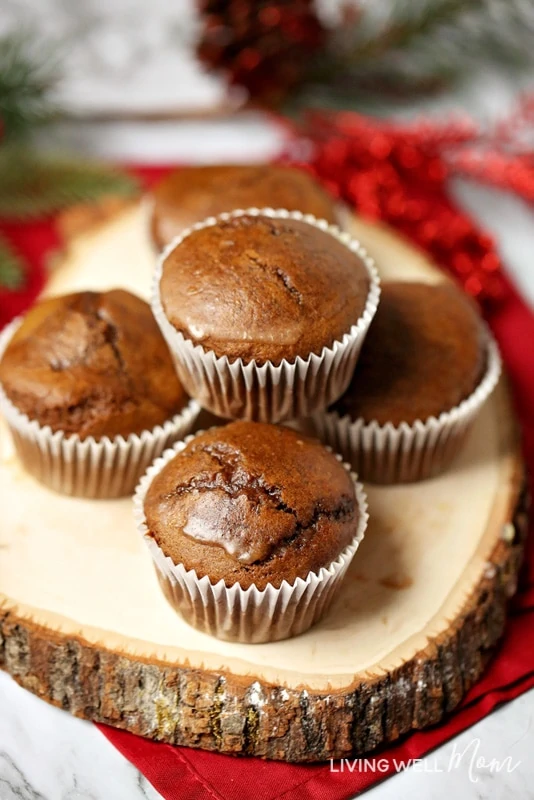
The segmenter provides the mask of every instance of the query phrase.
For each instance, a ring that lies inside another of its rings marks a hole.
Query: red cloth
[[[241,800],[253,794],[256,800],[297,800],[304,797],[314,800],[339,800],[350,797],[396,771],[394,759],[397,763],[419,758],[487,715],[499,704],[515,697],[534,686],[534,649],[531,644],[534,633],[534,547],[530,536],[523,588],[514,602],[511,616],[503,642],[482,679],[469,693],[459,708],[442,724],[428,730],[414,733],[375,755],[388,761],[387,772],[331,772],[329,764],[310,766],[292,765],[249,758],[238,758],[157,743],[105,726],[99,726],[103,733],[123,755],[139,768],[166,800],[202,800]],[[492,316],[490,323],[499,342],[513,390],[518,415],[523,427],[525,453],[531,476],[534,476],[534,315],[511,286],[505,302]],[[29,261],[29,281],[23,293],[0,292],[0,327],[32,302],[45,281],[47,259],[58,243],[51,219],[27,225],[0,225],[0,230]],[[163,175],[164,169],[135,170],[147,184]]]
[[[54,228],[52,220],[45,219],[30,223],[8,222],[0,222],[0,236],[10,244],[26,266],[26,273],[24,286],[18,292],[11,292],[0,287],[0,330],[14,317],[21,313],[32,304],[41,291],[46,281],[49,257],[59,246],[60,242]]]

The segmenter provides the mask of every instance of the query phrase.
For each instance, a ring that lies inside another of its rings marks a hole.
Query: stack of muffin
[[[0,408],[10,428],[20,458],[28,472],[55,491],[104,500],[134,493],[135,521],[150,551],[165,597],[189,623],[212,635],[236,641],[266,642],[303,633],[325,613],[363,537],[367,521],[366,499],[352,468],[365,480],[386,484],[425,479],[446,469],[462,444],[471,423],[498,381],[500,365],[497,349],[470,301],[451,284],[388,283],[381,292],[375,265],[362,247],[337,226],[344,214],[307,173],[283,167],[213,167],[177,172],[165,180],[150,199],[151,229],[157,256],[151,305],[124,291],[84,292],[42,301],[0,336]],[[231,422],[192,435],[201,407]],[[299,432],[310,428],[324,444]]]

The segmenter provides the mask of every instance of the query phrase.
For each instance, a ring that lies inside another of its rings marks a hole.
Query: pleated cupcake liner
[[[152,300],[153,313],[176,361],[178,374],[185,388],[202,406],[220,417],[243,419],[274,423],[307,416],[326,408],[342,395],[350,381],[364,340],[378,305],[380,293],[380,283],[374,263],[360,244],[348,234],[322,220],[296,211],[251,208],[246,210],[238,210],[210,218],[189,228],[174,240],[160,255],[154,277]],[[369,275],[370,287],[364,310],[359,319],[340,340],[305,358],[299,356],[292,362],[283,359],[278,366],[269,361],[260,365],[256,361],[244,362],[241,358],[231,361],[227,356],[219,356],[188,339],[171,324],[165,315],[159,290],[164,262],[170,253],[188,236],[193,232],[245,214],[303,221],[329,233],[362,259]]]
[[[195,570],[186,570],[183,564],[176,564],[162,550],[151,535],[146,523],[144,504],[147,492],[153,480],[161,471],[199,432],[176,444],[155,461],[141,480],[134,495],[134,516],[138,530],[149,550],[162,591],[170,604],[189,624],[205,633],[224,640],[246,643],[262,643],[294,637],[306,631],[326,613],[364,536],[368,521],[367,500],[362,486],[348,464],[343,464],[341,455],[336,457],[350,474],[355,486],[356,501],[359,509],[359,519],[354,539],[328,567],[321,568],[318,573],[310,572],[305,579],[299,577],[291,584],[284,580],[279,588],[269,584],[262,591],[253,585],[244,590],[237,582],[228,588],[222,579],[213,585],[208,576],[199,577]]]
[[[77,434],[67,434],[61,431],[53,431],[48,425],[43,426],[18,410],[8,397],[0,384],[0,413],[4,418],[11,433],[17,454],[27,472],[47,487],[62,494],[80,497],[98,499],[116,498],[132,494],[138,482],[150,463],[172,444],[190,432],[200,411],[199,405],[193,399],[178,413],[162,424],[138,434],[124,436],[80,439]],[[0,335],[0,360],[13,335],[22,322],[22,318],[16,318]]]
[[[403,422],[398,426],[388,423],[381,425],[376,421],[366,422],[362,419],[354,421],[347,415],[341,416],[335,411],[316,414],[306,421],[306,428],[344,457],[357,472],[362,481],[379,484],[393,484],[414,482],[435,476],[445,471],[460,450],[480,410],[497,385],[501,372],[501,361],[497,345],[487,330],[487,368],[484,376],[474,392],[457,406],[437,417],[429,417],[426,421],[418,420],[411,424]]]

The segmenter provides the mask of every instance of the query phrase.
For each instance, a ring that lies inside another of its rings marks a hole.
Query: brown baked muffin
[[[298,355],[305,359],[312,353],[317,354],[343,337],[360,318],[366,305],[370,286],[370,276],[362,258],[329,232],[301,220],[263,216],[241,215],[224,220],[190,233],[164,260],[160,286],[160,298],[166,318],[185,338],[231,361],[238,359],[249,362],[278,364],[284,359],[292,363]]]
[[[450,282],[434,285],[420,283],[394,282],[383,285],[380,305],[363,347],[354,375],[347,391],[331,408],[341,416],[349,415],[352,420],[363,419],[366,423],[374,420],[382,426],[389,422],[396,426],[403,422],[410,424],[440,414],[457,406],[475,390],[485,371],[487,358],[483,327],[474,303]]]
[[[154,244],[159,250],[169,243],[184,229],[211,216],[235,209],[262,208],[267,207],[301,211],[332,223],[337,223],[336,210],[333,200],[317,182],[305,171],[282,165],[197,166],[176,171],[160,182],[153,193],[153,207],[151,213],[151,231]]]
[[[318,442],[287,428],[249,422],[237,422],[198,435],[154,476],[145,498],[144,510],[148,532],[166,556],[214,584],[222,580],[229,587],[237,583],[244,589],[254,585],[260,590],[269,585],[279,588],[284,580],[290,584],[331,564],[356,536],[361,513],[356,498],[354,481],[342,464]]]
[[[41,425],[66,434],[78,434],[80,439],[123,436],[151,429],[166,422],[183,408],[188,398],[176,375],[171,356],[147,303],[122,289],[101,293],[89,291],[43,300],[29,312],[9,343],[0,363],[0,382],[7,397],[20,412]]]

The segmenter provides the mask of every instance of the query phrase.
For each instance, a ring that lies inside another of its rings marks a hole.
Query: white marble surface
[[[24,692],[8,677],[0,673],[0,800],[152,800],[159,796],[141,775],[115,750],[92,724],[77,720]],[[455,795],[460,800],[504,800],[511,797],[522,800],[534,797],[533,719],[534,697],[533,690],[491,715],[420,763],[375,787],[366,795],[372,800],[403,800],[410,797],[443,800]],[[74,148],[82,153],[113,159],[149,161],[154,163],[175,161],[262,160],[276,153],[281,141],[281,132],[265,120],[252,115],[238,120],[179,123],[63,123],[40,140],[43,147]],[[487,189],[459,182],[455,188],[459,200],[495,233],[508,268],[527,297],[534,306],[534,212],[518,201]],[[463,105],[476,113],[491,115],[508,107],[516,85],[487,75],[482,82],[423,107],[431,111]],[[502,770],[469,768],[474,749],[486,761],[507,759]],[[455,755],[469,748],[455,769],[448,769]]]
[[[92,723],[81,721],[58,709],[51,707],[16,685],[12,679],[4,673],[0,673],[0,800],[154,800],[160,796],[139,772],[115,749]]]

